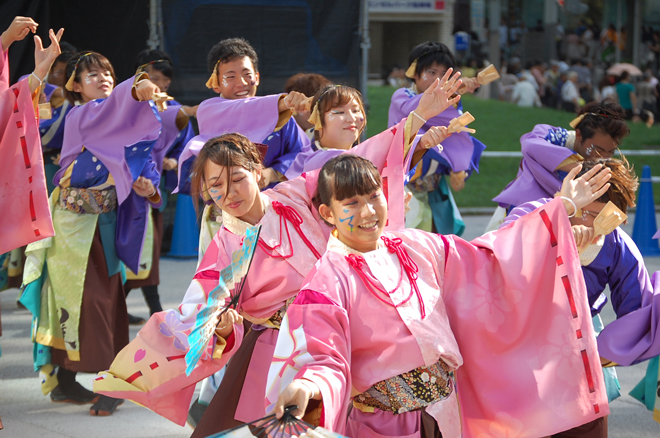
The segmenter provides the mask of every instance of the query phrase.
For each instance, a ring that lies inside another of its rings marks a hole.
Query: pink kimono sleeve
[[[0,93],[2,93],[9,88],[9,69],[7,60],[8,56],[7,50],[3,47],[0,41]]]
[[[34,110],[34,105],[27,78],[10,87],[6,51],[1,51],[0,56],[0,158],[0,212],[0,227],[2,234],[0,241],[0,254],[4,253],[44,238],[54,235],[46,182],[38,123]]]
[[[218,285],[220,267],[223,257],[219,259],[219,241],[216,236],[207,250],[178,310],[171,309],[153,314],[139,333],[136,338],[118,354],[108,371],[99,373],[94,383],[94,391],[111,397],[129,399],[146,407],[183,427],[186,421],[189,406],[197,382],[221,369],[238,348],[243,337],[243,324],[235,325],[233,334],[226,340],[216,339],[210,343],[207,350],[190,376],[186,376],[185,355],[189,349],[188,336],[194,326],[197,314],[206,304],[209,292]]]
[[[295,379],[305,379],[314,382],[320,389],[322,400],[322,412],[320,425],[337,433],[343,433],[346,426],[348,405],[350,400],[351,379],[350,375],[351,347],[350,325],[347,311],[344,306],[332,301],[328,295],[306,288],[299,293],[294,303],[287,309],[287,313],[282,322],[271,366],[269,370],[266,399],[266,412],[270,412],[280,393]],[[336,289],[343,287],[338,280],[330,281],[329,277],[324,277],[324,284],[335,284]],[[314,270],[308,278],[313,278]]]
[[[465,363],[456,372],[458,397],[461,405],[463,437],[489,436],[493,430],[500,430],[502,436],[533,437],[552,435],[586,423],[608,414],[609,410],[584,281],[578,255],[565,209],[560,200],[556,199],[527,214],[508,226],[483,236],[469,243],[452,236],[440,237],[446,241],[447,257],[444,280],[444,297],[451,325]]]

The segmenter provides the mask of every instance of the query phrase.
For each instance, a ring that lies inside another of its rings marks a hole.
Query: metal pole
[[[617,0],[617,19],[616,30],[615,34],[617,35],[616,39],[615,50],[615,62],[620,64],[621,60],[621,52],[620,47],[621,29],[622,23],[621,19],[622,15],[622,4],[621,0]]]
[[[361,0],[361,14],[362,16],[360,34],[361,32],[361,40],[360,44],[361,52],[361,68],[359,82],[359,88],[363,98],[365,106],[369,107],[367,83],[368,79],[369,57],[369,49],[371,45],[369,34],[369,23],[368,0]],[[362,135],[363,139],[366,139],[366,130]]]
[[[162,9],[162,0],[157,0],[157,8],[158,12],[157,16],[158,20],[157,32],[158,30],[159,50],[165,50],[164,33],[164,27]]]
[[[499,29],[501,18],[500,0],[489,0],[489,39],[490,47],[489,54],[490,62],[496,67],[498,71],[501,70],[501,54]],[[499,99],[499,89],[496,85],[492,85],[490,96],[493,99]]]
[[[159,45],[158,30],[158,0],[150,0],[149,13],[149,38],[147,41],[147,45],[150,50],[157,49]]]
[[[635,0],[634,7],[633,46],[633,64],[640,66],[640,48],[642,36],[641,37],[642,27],[642,0]]]

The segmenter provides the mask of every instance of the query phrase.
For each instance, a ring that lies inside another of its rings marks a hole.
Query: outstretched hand
[[[16,16],[8,28],[1,34],[2,50],[6,51],[13,42],[20,41],[24,39],[28,34],[29,32],[36,33],[38,25],[34,20],[28,17]]]
[[[50,70],[52,64],[61,53],[59,42],[61,39],[64,29],[62,27],[56,34],[51,28],[49,31],[49,36],[51,43],[48,48],[44,48],[40,37],[35,35],[34,37],[35,47],[34,60],[35,58],[35,68],[34,73],[38,78],[43,80]]]
[[[603,168],[603,164],[598,164],[579,178],[575,178],[582,168],[581,164],[572,169],[564,179],[561,190],[561,196],[571,199],[575,204],[578,210],[592,203],[606,193],[610,186],[607,182],[611,177],[611,172],[609,168]]]
[[[462,74],[457,71],[451,76],[453,69],[449,68],[445,74],[441,79],[436,79],[426,90],[423,94],[418,106],[415,111],[420,116],[427,120],[441,113],[445,110],[459,101],[460,95],[455,94],[463,82],[458,78]]]

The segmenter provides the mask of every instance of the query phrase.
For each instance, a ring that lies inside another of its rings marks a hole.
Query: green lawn
[[[464,97],[463,107],[477,119],[469,126],[477,130],[475,136],[488,146],[487,151],[520,151],[519,137],[532,130],[534,125],[542,123],[569,128],[568,124],[574,117],[569,113],[543,108],[520,108],[513,104],[491,100],[481,100],[469,95]],[[480,173],[471,177],[468,181],[464,190],[454,194],[458,207],[474,207],[495,206],[491,200],[516,176],[520,158],[507,158],[483,157],[480,164]],[[369,137],[387,128],[387,115],[391,96],[394,91],[392,87],[372,86],[368,88],[370,109],[367,130]],[[660,129],[657,125],[650,129],[643,124],[634,124],[630,123],[631,133],[623,142],[620,150],[633,149],[660,149]],[[646,157],[630,157],[629,160],[641,176],[642,165],[650,165],[654,175],[660,176],[660,156]],[[660,187],[655,187],[655,202],[660,205]]]

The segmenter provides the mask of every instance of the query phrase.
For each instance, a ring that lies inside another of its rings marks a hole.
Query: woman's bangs
[[[357,162],[352,160],[348,161],[339,162],[335,169],[334,182],[334,198],[338,201],[360,195],[366,195],[378,190],[381,188],[381,177],[377,170],[372,163],[367,160]]]

